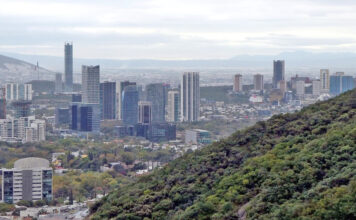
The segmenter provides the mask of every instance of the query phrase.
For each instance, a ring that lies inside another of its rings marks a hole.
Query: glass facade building
[[[136,85],[131,85],[133,86],[126,86],[122,94],[122,115],[124,124],[129,125],[133,125],[137,124],[138,120],[138,96],[139,96]]]

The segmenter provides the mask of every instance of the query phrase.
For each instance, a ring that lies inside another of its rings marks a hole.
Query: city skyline
[[[139,59],[143,58],[162,59],[192,59],[227,58],[242,54],[275,54],[286,51],[303,50],[310,52],[354,52],[356,48],[356,41],[353,29],[356,18],[353,12],[356,7],[356,3],[348,0],[343,0],[336,3],[332,1],[313,1],[309,0],[297,1],[227,1],[222,4],[215,1],[171,1],[151,0],[143,2],[137,1],[126,1],[122,2],[110,1],[103,2],[91,1],[75,1],[77,2],[34,0],[29,1],[16,0],[12,1],[1,1],[0,16],[4,22],[0,23],[0,27],[6,35],[1,35],[0,51],[16,53],[60,56],[63,42],[68,41],[73,41],[77,47],[75,57],[85,58]]]

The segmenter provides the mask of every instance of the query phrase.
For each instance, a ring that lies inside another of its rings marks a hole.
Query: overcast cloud
[[[195,59],[228,58],[241,54],[276,54],[282,52],[301,50],[313,52],[356,52],[356,1],[350,0],[213,0],[74,0],[0,0],[0,51],[7,52],[63,56],[63,43],[71,40],[74,44],[74,56],[82,58],[107,58],[130,59],[150,58],[155,59]]]

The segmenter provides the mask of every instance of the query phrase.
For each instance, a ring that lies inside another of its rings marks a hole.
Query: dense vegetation
[[[312,105],[297,113],[274,116],[269,121],[259,122],[254,126],[244,130],[238,131],[228,138],[213,144],[199,151],[187,154],[149,175],[142,177],[134,184],[119,188],[92,207],[93,219],[207,219],[348,219],[356,219],[356,91],[350,91],[330,100]]]

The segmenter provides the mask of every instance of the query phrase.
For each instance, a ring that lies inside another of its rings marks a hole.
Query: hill
[[[39,75],[37,70],[36,65],[17,59],[6,56],[0,55],[0,75],[3,80],[10,81],[19,81],[20,78],[22,82],[26,82],[34,79],[38,79],[39,76],[41,80],[42,79],[48,79],[53,80],[54,78],[54,73],[48,70],[41,67],[39,69]]]
[[[92,207],[92,219],[247,219],[356,219],[356,90],[352,90],[328,101],[318,103],[305,108],[299,112],[274,116],[270,120],[261,122],[245,130],[238,131],[228,138],[213,144],[199,151],[187,154],[180,158],[173,161],[163,168],[141,178],[137,182],[114,191]]]

